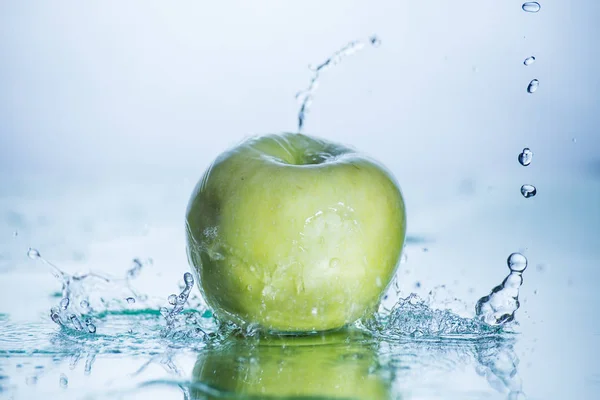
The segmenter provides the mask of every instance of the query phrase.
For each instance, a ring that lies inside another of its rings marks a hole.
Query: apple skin
[[[207,303],[219,318],[229,320],[241,325],[254,324],[268,331],[296,333],[337,329],[374,312],[385,289],[393,278],[403,247],[406,230],[405,204],[398,185],[390,173],[378,163],[346,147],[302,134],[284,133],[251,138],[219,156],[198,183],[191,196],[186,215],[188,260],[198,279],[200,289]]]
[[[191,399],[241,398],[248,399],[283,398],[311,398],[378,399],[382,400],[391,398],[391,381],[386,375],[380,373],[376,345],[371,341],[350,335],[341,330],[322,336],[289,337],[267,342],[261,340],[257,343],[250,343],[244,338],[232,338],[216,348],[208,348],[199,354],[193,371]]]

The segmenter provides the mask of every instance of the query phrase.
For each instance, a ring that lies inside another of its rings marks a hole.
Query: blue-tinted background
[[[1,1],[0,6],[0,311],[22,320],[46,318],[47,294],[57,287],[49,273],[25,257],[30,245],[69,271],[92,268],[118,271],[135,256],[153,256],[162,276],[154,285],[156,293],[170,293],[159,284],[177,280],[187,268],[184,251],[183,216],[188,197],[197,179],[217,154],[251,134],[296,130],[298,106],[294,94],[309,85],[309,64],[318,64],[349,41],[377,34],[383,43],[378,48],[368,47],[323,74],[304,132],[352,145],[385,163],[400,181],[408,205],[409,234],[425,241],[409,248],[403,290],[425,292],[442,283],[471,305],[506,275],[505,259],[511,252],[521,250],[529,257],[518,318],[524,331],[518,344],[524,388],[531,398],[595,398],[600,390],[598,309],[600,298],[595,289],[600,276],[600,47],[599,2],[543,0],[540,13],[523,13],[520,1],[337,1],[168,2],[150,1],[57,2]],[[520,167],[516,158],[524,146],[535,152],[531,167]],[[526,182],[538,188],[538,196],[524,200],[518,189]],[[541,81],[537,92],[529,95],[525,88],[533,77]],[[522,61],[533,54],[537,61],[527,68]]]

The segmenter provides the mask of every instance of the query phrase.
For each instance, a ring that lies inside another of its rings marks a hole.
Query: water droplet
[[[252,285],[247,285],[247,287],[246,287],[248,291],[252,291]]]
[[[177,295],[173,294],[172,294],[168,296],[168,300],[169,304],[174,305],[178,304],[177,303]]]
[[[339,266],[340,262],[341,261],[337,258],[332,258],[331,260],[330,258],[329,267],[332,268],[337,268]]]
[[[89,302],[86,300],[82,300],[80,303],[80,307],[86,310],[89,308]]]
[[[134,304],[136,301],[136,299],[132,297],[127,297],[129,298],[126,298],[127,303],[130,304]]]
[[[375,282],[377,287],[381,287],[382,286],[382,282],[381,277],[377,276],[376,279],[376,281]]]
[[[532,93],[536,92],[539,86],[539,81],[538,79],[534,79],[528,84],[527,91],[528,93]]]
[[[17,237],[18,236],[18,232],[16,229],[13,233],[13,237]]]
[[[169,310],[165,307],[161,307],[160,310],[160,314],[164,317],[168,316],[169,312]]]
[[[535,62],[536,60],[537,59],[533,56],[530,56],[525,59],[523,63],[524,63],[525,66],[529,66]]]
[[[379,47],[381,44],[381,40],[375,35],[374,35],[370,37],[370,43],[375,47]]]
[[[87,324],[87,326],[88,332],[93,334],[96,333],[96,326],[92,323],[91,323]]]
[[[71,322],[76,330],[82,330],[83,328],[83,327],[80,320],[79,319],[76,315],[72,314],[69,318],[71,321]]]
[[[421,286],[421,284],[418,280],[415,284],[416,289],[417,288],[420,288]]]
[[[30,259],[36,259],[41,257],[41,256],[38,250],[34,248],[29,248],[27,254]]]
[[[61,374],[60,377],[59,384],[61,388],[67,388],[68,386],[68,379],[66,375],[65,374]]]
[[[311,314],[313,315],[317,315],[318,311],[318,310],[315,306],[313,309],[312,307]]]
[[[574,143],[578,142],[577,141],[577,140],[574,136],[572,139],[573,144]]]
[[[529,148],[524,148],[522,152],[518,155],[518,160],[521,165],[526,166],[530,165],[531,161],[532,161],[533,153]]]
[[[60,312],[58,308],[57,307],[53,307],[50,312],[50,314],[52,321],[60,325],[62,325],[62,323],[60,319]]]
[[[521,187],[521,195],[522,193],[523,197],[528,198],[535,196],[537,194],[537,190],[534,185],[526,184]]]
[[[403,252],[400,259],[400,263],[403,264],[407,263],[408,258],[406,253]]]
[[[526,269],[527,265],[527,261],[528,262],[526,257],[520,253],[515,252],[515,253],[510,254],[510,255],[507,260],[507,264],[511,271],[516,272],[522,272]]]
[[[537,13],[540,9],[541,7],[539,3],[537,2],[525,2],[522,6],[523,11],[534,13]]]
[[[64,310],[66,310],[68,308],[70,301],[68,297],[64,297],[60,302],[60,307]]]
[[[184,275],[184,279],[185,283],[189,286],[193,285],[194,281],[192,274],[188,272],[187,271]]]

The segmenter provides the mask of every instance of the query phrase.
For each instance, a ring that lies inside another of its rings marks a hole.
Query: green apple
[[[206,349],[199,354],[193,373],[192,399],[238,398],[251,399],[280,398],[319,398],[386,399],[391,398],[391,383],[389,377],[379,371],[379,364],[375,344],[366,339],[338,331],[324,336],[309,336],[298,338],[290,337],[266,342],[262,340],[257,344],[250,344],[246,339],[232,338],[219,347]]]
[[[197,184],[189,202],[186,218],[188,259],[197,276],[200,289],[207,303],[220,318],[232,320],[239,324],[256,324],[269,331],[286,332],[322,331],[340,328],[375,311],[382,294],[394,275],[404,243],[406,227],[405,207],[400,189],[392,176],[383,166],[347,147],[301,134],[286,133],[251,138],[219,156]]]

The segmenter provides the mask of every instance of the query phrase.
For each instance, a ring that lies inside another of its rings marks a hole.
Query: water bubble
[[[375,35],[374,35],[369,38],[370,43],[375,47],[379,47],[381,44],[381,40]]]
[[[38,250],[34,248],[29,248],[27,254],[27,256],[31,259],[36,259],[41,257],[41,256]]]
[[[537,190],[534,185],[526,184],[521,187],[521,195],[522,193],[523,197],[528,198],[535,196],[537,194]]]
[[[252,291],[253,288],[252,285],[247,285],[246,289],[249,291]]]
[[[68,297],[64,297],[60,302],[60,307],[64,310],[66,310],[68,308],[70,301]]]
[[[187,285],[193,285],[194,281],[192,274],[188,272],[187,271],[184,275],[184,280]]]
[[[60,387],[63,388],[67,388],[68,386],[68,379],[66,375],[65,374],[61,374],[60,376],[59,383]]]
[[[529,66],[535,62],[536,60],[535,56],[530,56],[525,59],[523,63],[524,63],[525,66]]]
[[[90,305],[88,301],[86,300],[82,300],[80,303],[80,307],[87,310],[88,309]]]
[[[530,81],[527,88],[527,92],[531,94],[537,91],[537,90],[539,86],[539,81],[538,79],[534,79]]]
[[[135,298],[131,297],[127,297],[129,298],[126,298],[127,303],[130,304],[134,304],[136,302]]]
[[[518,155],[518,160],[521,165],[526,166],[530,165],[531,161],[532,161],[533,153],[529,148],[524,148],[522,152]]]
[[[177,295],[173,294],[172,294],[168,296],[168,300],[169,304],[174,305],[178,304],[177,303]]]
[[[517,252],[510,254],[507,260],[507,264],[511,271],[516,272],[522,272],[526,269],[527,265],[528,262],[526,257],[522,254]]]
[[[523,11],[534,13],[537,13],[540,9],[541,7],[539,3],[537,2],[525,2],[522,6]]]

